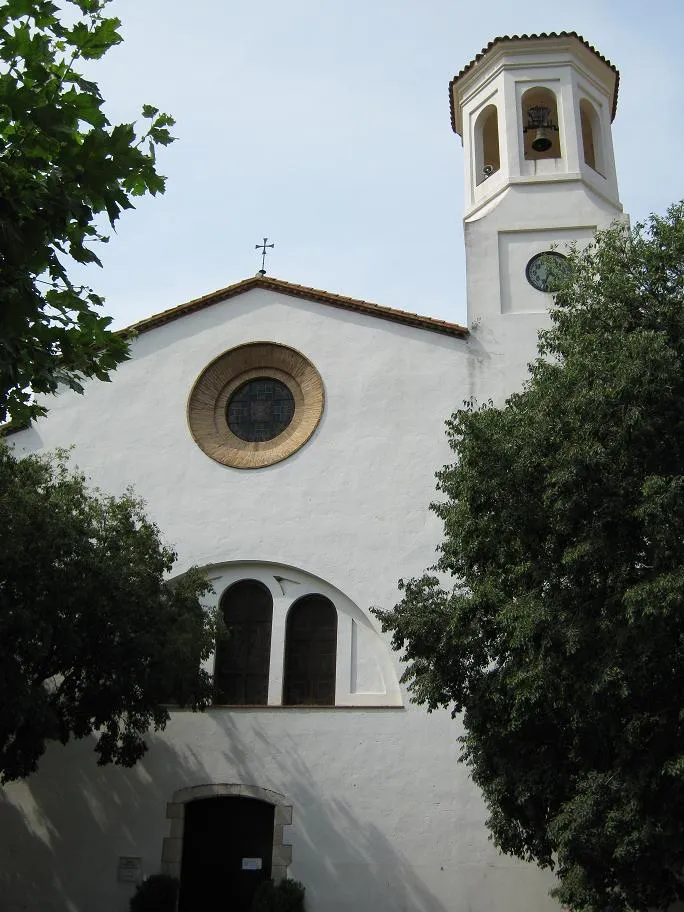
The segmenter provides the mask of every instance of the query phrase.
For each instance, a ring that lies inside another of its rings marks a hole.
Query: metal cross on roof
[[[267,248],[274,248],[274,243],[267,244],[268,237],[263,237],[263,243],[255,245],[255,249],[260,249],[262,252],[262,267],[257,273],[262,276],[266,274],[265,265],[265,259]]]

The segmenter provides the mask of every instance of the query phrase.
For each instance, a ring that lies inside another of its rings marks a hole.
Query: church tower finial
[[[265,259],[268,248],[274,248],[274,243],[267,244],[268,238],[264,236],[263,243],[255,245],[255,249],[261,250],[262,254],[262,263],[261,268],[256,275],[264,276],[266,275],[265,264]]]

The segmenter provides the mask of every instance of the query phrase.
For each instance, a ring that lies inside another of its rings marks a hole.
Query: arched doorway
[[[271,876],[275,807],[254,797],[222,796],[191,801],[186,805],[180,878],[179,912],[222,912],[226,909],[236,912],[248,912],[254,893],[261,882]]]

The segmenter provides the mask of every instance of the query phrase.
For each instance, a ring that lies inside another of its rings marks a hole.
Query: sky
[[[684,197],[684,55],[682,51],[684,4],[679,0],[518,0],[192,0],[113,0],[108,13],[121,19],[124,42],[90,68],[106,100],[111,121],[133,121],[147,102],[176,117],[176,142],[159,154],[159,170],[169,178],[165,195],[138,201],[136,210],[124,214],[109,244],[98,249],[104,267],[78,275],[104,296],[115,326],[122,326],[254,275],[262,264],[255,246],[266,235],[275,246],[266,259],[269,276],[460,323],[466,320],[463,239],[463,157],[461,141],[450,129],[448,81],[495,36],[566,30],[577,31],[620,69],[621,81],[613,136],[622,204],[634,222]]]

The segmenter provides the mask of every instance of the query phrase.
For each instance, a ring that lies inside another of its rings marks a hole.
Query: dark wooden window
[[[334,705],[335,699],[336,648],[337,630],[337,615],[335,607],[330,600],[320,595],[308,595],[297,601],[290,609],[287,620],[286,633],[283,701],[285,705]]]
[[[219,636],[217,642],[214,677],[214,703],[230,705],[267,705],[270,656],[272,620],[272,597],[265,585],[253,580],[245,580],[234,584],[222,596],[220,606],[227,631]]]
[[[293,394],[285,384],[273,378],[261,377],[248,381],[237,389],[229,399],[226,415],[229,428],[235,435],[244,440],[261,442],[273,439],[285,430],[291,422],[294,415],[295,405]]]

